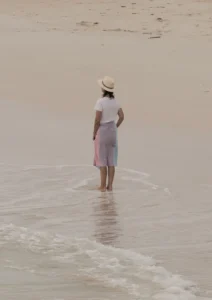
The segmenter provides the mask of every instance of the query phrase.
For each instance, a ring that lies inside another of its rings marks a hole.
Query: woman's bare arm
[[[100,122],[102,117],[102,112],[100,111],[96,111],[96,114],[94,124],[93,139],[94,140],[95,140],[97,132],[100,126]]]
[[[118,112],[119,120],[118,118],[117,125],[116,123],[117,128],[121,125],[124,119],[124,113],[121,107]]]

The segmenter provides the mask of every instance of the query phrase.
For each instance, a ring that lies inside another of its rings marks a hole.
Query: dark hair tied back
[[[104,90],[103,93],[103,97],[107,97],[111,99],[115,97],[113,92],[111,92]]]

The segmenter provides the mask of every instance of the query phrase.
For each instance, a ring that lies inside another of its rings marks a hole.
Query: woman
[[[117,164],[117,128],[120,126],[124,119],[124,114],[122,109],[116,100],[114,94],[114,80],[106,75],[103,79],[98,81],[99,84],[102,90],[102,97],[97,102],[95,106],[96,115],[95,116],[94,128],[93,137],[95,148],[95,152],[94,165],[100,169],[100,173],[101,181],[100,185],[99,190],[103,192],[107,190],[112,191],[115,172],[115,167]],[[116,124],[117,114],[119,118]]]

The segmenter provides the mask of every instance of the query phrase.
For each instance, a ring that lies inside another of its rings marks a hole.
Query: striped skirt
[[[94,157],[94,166],[98,167],[111,166],[117,166],[118,151],[117,132],[117,128],[115,122],[111,122],[107,123],[101,124],[97,133],[94,143],[95,156]]]

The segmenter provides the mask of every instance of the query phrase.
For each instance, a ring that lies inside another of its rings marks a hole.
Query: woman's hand
[[[117,125],[116,123],[117,128],[121,125],[124,120],[124,113],[121,107],[118,112],[119,119],[118,120]]]

